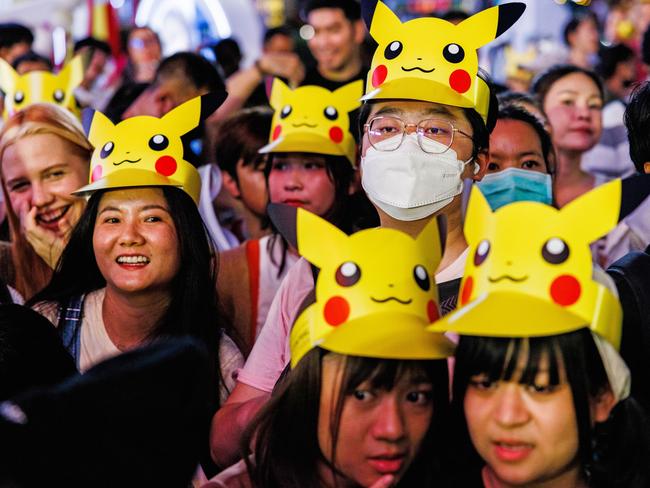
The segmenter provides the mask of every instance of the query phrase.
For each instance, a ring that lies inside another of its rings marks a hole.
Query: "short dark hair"
[[[458,9],[451,9],[442,14],[440,18],[449,22],[457,21],[461,22],[469,18],[470,16],[466,11]]]
[[[595,72],[605,80],[607,80],[613,76],[616,71],[618,64],[632,60],[635,58],[635,54],[633,50],[624,44],[621,43],[610,46],[602,47],[599,53],[599,61],[595,68]]]
[[[213,92],[219,92],[225,90],[225,85],[223,80],[215,67],[207,60],[198,54],[190,52],[178,52],[162,60],[157,69],[154,83],[162,78],[169,77],[181,76],[194,85],[197,89],[204,88],[208,91]]]
[[[597,17],[595,13],[591,11],[586,11],[586,12],[573,16],[565,26],[563,33],[563,39],[567,46],[570,46],[569,37],[572,34],[577,30],[580,24],[586,20],[592,20],[595,24],[597,29],[599,29],[599,22]]]
[[[31,50],[16,58],[12,63],[12,67],[17,71],[20,65],[21,64],[27,62],[37,62],[42,63],[47,66],[47,71],[52,71],[53,67],[51,61],[47,58]]]
[[[97,39],[93,37],[86,37],[75,42],[73,50],[75,54],[80,50],[87,47],[93,50],[98,50],[103,52],[107,55],[111,55],[111,48],[109,44],[103,41]]]
[[[242,160],[244,166],[251,165],[263,161],[264,156],[257,152],[268,140],[274,111],[267,107],[254,107],[241,110],[226,119],[220,124],[214,140],[216,162],[220,168],[231,176],[233,180],[238,181],[236,168],[238,161]]]
[[[488,75],[483,71],[479,69],[478,76],[485,81],[489,90],[489,107],[487,117],[487,121],[484,121],[481,115],[473,108],[461,108],[472,128],[473,134],[472,140],[473,144],[472,158],[476,158],[480,152],[489,148],[489,136],[496,124],[498,109],[498,102],[494,87]],[[371,112],[372,102],[367,102],[361,105],[358,118],[358,129],[359,139],[362,139],[364,131],[364,126],[367,122]],[[360,149],[362,144],[359,144]]]
[[[553,154],[553,146],[550,136],[538,118],[520,106],[513,104],[507,104],[498,111],[497,120],[516,120],[528,124],[536,133],[540,141],[542,152],[546,166],[547,173],[551,174],[555,174],[555,169]]]
[[[301,11],[301,17],[304,22],[306,22],[310,13],[315,10],[324,8],[337,9],[341,9],[348,20],[353,22],[361,19],[361,9],[359,1],[355,0],[308,0]]]
[[[590,78],[596,85],[599,91],[600,96],[604,99],[604,90],[603,83],[600,77],[593,71],[570,64],[559,64],[553,66],[541,73],[533,80],[532,87],[532,92],[536,95],[543,110],[546,97],[552,86],[560,79],[572,74],[580,73]]]
[[[632,93],[629,103],[626,108],[624,116],[624,122],[627,129],[630,149],[630,156],[638,172],[643,174],[645,162],[650,162],[650,127],[650,82],[646,81],[638,85]]]
[[[285,25],[280,26],[267,29],[263,37],[263,44],[265,44],[271,40],[274,36],[278,35],[282,35],[288,37],[293,38],[292,33],[289,27]]]
[[[463,405],[466,393],[472,377],[478,374],[485,375],[487,383],[502,381],[516,381],[524,385],[533,385],[541,366],[541,358],[548,357],[549,385],[557,385],[566,380],[571,390],[577,427],[578,445],[578,458],[582,472],[588,470],[591,477],[591,486],[603,486],[620,488],[648,486],[648,427],[640,407],[632,397],[619,401],[605,422],[593,425],[590,412],[590,402],[611,386],[590,329],[584,328],[573,332],[545,337],[523,338],[505,338],[461,336],[456,352],[456,360],[453,379],[452,410],[457,436],[453,440],[459,450],[450,457],[466,465],[474,465],[481,462],[469,438]],[[514,376],[522,358],[526,360],[522,373]]]
[[[322,381],[322,362],[324,357],[335,353],[316,348],[308,352],[286,378],[271,399],[247,429],[241,443],[243,457],[254,485],[262,487],[312,487],[321,485],[318,469],[319,462],[323,459],[318,440],[318,423]],[[449,419],[447,364],[445,360],[402,360],[349,356],[342,356],[344,363],[342,367],[342,378],[330,422],[332,430],[332,457],[336,465],[336,448],[343,404],[346,398],[350,398],[356,388],[367,380],[376,389],[391,391],[402,378],[415,375],[432,384],[432,419],[419,450],[398,486],[445,486],[442,463],[446,427]],[[251,455],[250,447],[253,440],[255,446]]]
[[[34,38],[32,31],[27,27],[21,24],[15,23],[0,23],[0,48],[7,48],[22,42],[32,45]]]

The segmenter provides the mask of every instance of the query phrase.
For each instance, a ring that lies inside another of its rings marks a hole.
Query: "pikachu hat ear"
[[[349,236],[332,224],[320,217],[299,207],[297,211],[296,224],[296,229],[298,249],[299,254],[319,268],[322,268],[328,264],[331,258],[337,259],[327,250],[345,250],[349,241]]]
[[[5,95],[13,93],[15,91],[16,79],[18,76],[12,66],[4,60],[5,59],[0,58],[0,88],[5,94]]]
[[[470,245],[474,244],[480,241],[485,232],[486,227],[490,225],[494,217],[493,212],[487,200],[480,190],[477,186],[473,186],[471,191],[466,214],[464,230],[466,239]]]

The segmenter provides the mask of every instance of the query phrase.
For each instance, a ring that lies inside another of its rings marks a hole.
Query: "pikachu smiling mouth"
[[[373,297],[370,297],[373,302],[380,303],[385,303],[389,301],[393,300],[401,304],[406,305],[410,304],[412,301],[412,299],[404,300],[399,299],[399,298],[390,296],[384,299],[377,299]]]
[[[124,163],[128,163],[132,164],[140,162],[142,158],[138,158],[140,159],[134,160],[125,159],[119,162],[114,162],[113,164],[114,166],[118,166]]]
[[[528,277],[527,275],[520,278],[515,277],[508,275],[503,275],[496,278],[494,278],[488,277],[488,280],[492,283],[496,283],[503,280],[509,280],[518,283],[525,281]]]
[[[317,126],[317,124],[309,124],[305,122],[305,123],[296,124],[292,124],[292,125],[294,128],[303,127],[316,128]]]
[[[431,73],[436,70],[433,68],[429,70],[427,70],[417,66],[410,68],[406,68],[402,66],[401,69],[406,72],[410,72],[416,70],[418,70],[424,73]]]

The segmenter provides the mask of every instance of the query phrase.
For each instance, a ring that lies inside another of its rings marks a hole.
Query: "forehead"
[[[460,107],[452,106],[433,102],[429,102],[409,100],[391,100],[387,101],[373,103],[370,111],[369,118],[378,115],[392,115],[400,117],[403,121],[416,123],[425,118],[439,118],[449,120],[456,122],[468,122],[463,111]]]
[[[140,187],[136,188],[129,188],[107,191],[102,195],[99,206],[100,211],[103,207],[111,206],[121,208],[139,207],[146,205],[157,205],[167,208],[167,203],[161,188],[147,187]]]
[[[589,97],[595,96],[600,97],[600,92],[596,83],[588,76],[582,73],[572,73],[557,80],[551,87],[547,95],[546,100],[554,96],[558,96],[562,94],[569,94],[578,96]]]
[[[319,8],[311,11],[308,15],[307,19],[309,24],[316,28],[324,28],[348,21],[342,9],[338,8]]]
[[[274,162],[299,163],[303,164],[314,163],[326,163],[326,157],[321,154],[312,153],[292,152],[286,152],[284,153],[275,153],[272,158]]]
[[[541,152],[541,143],[537,132],[528,124],[520,120],[506,119],[499,119],[493,131],[490,136],[490,150],[492,153],[495,149],[507,147],[519,150],[525,149],[532,151]]]

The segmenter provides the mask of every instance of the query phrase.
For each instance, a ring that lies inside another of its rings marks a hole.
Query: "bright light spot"
[[[115,9],[119,9],[120,8],[124,5],[125,1],[126,0],[110,0],[110,2],[111,6]]]
[[[67,48],[66,41],[66,30],[62,27],[56,27],[52,33],[52,39],[54,62],[55,65],[62,65],[65,60]]]
[[[307,41],[311,40],[314,36],[315,32],[313,27],[310,25],[306,24],[301,27],[299,31],[299,34],[301,38]]]

